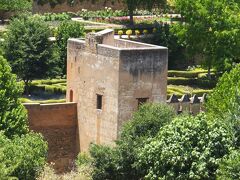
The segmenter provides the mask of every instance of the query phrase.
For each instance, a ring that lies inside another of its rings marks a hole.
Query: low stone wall
[[[28,112],[29,123],[30,129],[36,132],[42,133],[45,139],[48,143],[48,162],[51,162],[55,164],[54,166],[55,170],[59,173],[64,172],[70,170],[72,166],[77,154],[79,151],[79,144],[77,128],[77,103],[64,103],[62,104],[51,104],[47,105],[41,104],[24,104]]]
[[[201,97],[196,96],[198,95],[192,95],[192,97],[191,97],[188,95],[183,95],[179,100],[176,95],[173,94],[167,101],[168,104],[174,108],[177,114],[184,113],[189,113],[193,115],[197,115],[199,113],[204,111],[204,103],[206,99],[206,94],[205,94]]]
[[[70,6],[67,2],[57,5],[54,7],[52,7],[48,4],[40,5],[35,1],[34,0],[33,7],[33,12],[36,13],[40,13],[51,12],[55,13],[64,12],[77,12],[83,10],[81,9],[94,10],[100,10],[105,8],[106,7],[110,7],[115,10],[119,10],[124,9],[124,4],[123,6],[122,0],[118,0],[114,1],[110,0],[99,0],[95,1],[91,0],[83,0],[82,2],[78,1],[74,6]]]

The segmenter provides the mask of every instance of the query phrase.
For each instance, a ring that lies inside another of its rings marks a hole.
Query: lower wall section
[[[54,167],[58,173],[64,172],[70,170],[72,166],[77,154],[79,151],[79,144],[77,122],[77,103],[64,103],[62,104],[48,104],[50,105],[44,104],[24,104],[28,111],[29,123],[30,129],[36,132],[42,133],[45,139],[48,143],[48,162],[52,162],[55,164]]]

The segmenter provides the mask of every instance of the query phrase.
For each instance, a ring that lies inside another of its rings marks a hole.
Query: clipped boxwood
[[[190,78],[194,78],[198,77],[198,74],[200,73],[204,73],[208,72],[204,70],[202,71],[181,71],[169,70],[168,72],[168,76],[171,77],[181,77]]]
[[[179,85],[193,85],[196,79],[187,78],[181,77],[168,77],[168,84]]]

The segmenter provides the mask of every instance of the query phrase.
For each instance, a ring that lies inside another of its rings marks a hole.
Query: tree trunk
[[[129,10],[130,21],[130,25],[134,25],[133,14],[133,10],[131,10],[133,9]]]
[[[207,75],[209,80],[211,80],[211,63],[209,63],[208,66],[208,74]]]
[[[29,81],[27,80],[24,81],[25,86],[24,89],[25,95],[29,95]]]

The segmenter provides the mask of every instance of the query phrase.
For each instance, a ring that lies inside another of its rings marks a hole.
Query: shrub
[[[93,179],[138,179],[142,177],[142,172],[137,169],[135,165],[137,158],[137,149],[144,146],[147,138],[155,136],[161,127],[162,127],[171,121],[175,115],[174,110],[169,106],[165,104],[143,104],[135,114],[134,112],[133,118],[124,125],[119,139],[115,148],[110,148],[105,146],[93,145],[90,150],[90,154],[93,159]]]
[[[16,76],[11,73],[11,69],[6,60],[1,56],[0,57],[0,131],[3,131],[5,135],[9,138],[11,138],[15,135],[19,135],[26,134],[28,131],[27,119],[27,115],[26,111],[24,107],[20,102],[18,98],[20,97],[23,91],[23,87],[22,84],[18,83],[17,82]]]
[[[196,117],[188,116],[182,116],[175,118],[172,122],[161,129],[157,137],[153,138],[149,144],[145,144],[144,148],[139,150],[139,159],[138,163],[139,171],[145,172],[145,178],[148,179],[215,179],[216,173],[219,163],[219,162],[224,155],[228,154],[232,146],[232,137],[228,128],[218,122],[209,122],[205,114],[201,114]]]
[[[197,71],[183,71],[169,70],[168,72],[168,76],[171,77],[177,77],[192,78],[197,78],[198,76],[198,74],[202,73],[206,74],[207,72],[207,70]]]
[[[111,179],[117,179],[117,160],[118,158],[117,151],[114,150],[109,147],[100,145],[96,145],[92,144],[90,148],[90,154],[93,160],[92,161],[92,165],[94,168],[92,174],[92,178],[96,180]]]
[[[138,154],[137,150],[145,145],[147,138],[154,137],[163,126],[171,122],[175,115],[174,110],[169,106],[165,104],[145,104],[140,106],[139,110],[135,113],[133,115],[132,119],[126,123],[123,127],[120,137],[120,139],[117,143],[117,149],[119,154],[118,165],[119,171],[118,169],[118,174],[124,179],[139,179],[142,175],[142,171],[140,171],[136,168],[135,164],[137,160],[137,154]]]
[[[219,169],[217,173],[217,180],[235,180],[240,179],[240,150],[234,150],[226,157],[221,161]]]
[[[236,140],[237,146],[240,146],[240,75],[239,77],[240,71],[240,65],[238,65],[228,73],[225,73],[220,79],[216,87],[213,91],[208,100],[206,104],[207,112],[212,116],[217,118],[221,118],[224,122],[230,123],[232,124],[235,131],[234,130],[237,139]]]
[[[80,23],[73,21],[63,21],[59,26],[57,30],[57,34],[56,39],[57,45],[59,49],[60,59],[60,66],[62,71],[62,75],[65,75],[66,73],[67,52],[67,42],[69,38],[79,38],[84,36],[84,28]]]
[[[195,79],[181,77],[168,77],[168,84],[179,85],[191,85],[195,83],[193,82],[197,80]]]
[[[27,134],[20,137],[18,136],[15,137],[11,140],[7,139],[1,132],[0,135],[0,151],[2,152],[3,156],[1,160],[0,166],[4,167],[3,171],[7,172],[6,174],[11,177],[16,177],[20,179],[24,179],[28,180],[35,179],[37,176],[39,171],[41,171],[44,166],[46,162],[47,149],[47,145],[43,138],[40,134],[32,133]]]
[[[7,36],[5,46],[5,57],[9,62],[12,68],[14,73],[18,74],[18,78],[22,79],[25,83],[26,87],[28,87],[29,82],[36,79],[55,76],[59,73],[58,62],[59,57],[55,47],[53,44],[49,43],[49,38],[51,33],[50,29],[46,23],[42,19],[37,16],[23,15],[11,21],[8,27]]]
[[[138,111],[134,113],[132,119],[126,123],[123,127],[121,134],[121,139],[123,139],[131,137],[132,139],[136,139],[140,137],[153,137],[158,133],[159,129],[165,125],[166,124],[170,123],[173,118],[174,118],[175,114],[174,110],[169,106],[168,105],[159,103],[159,104],[148,103],[140,106]]]

